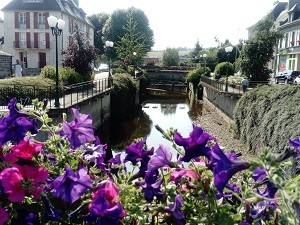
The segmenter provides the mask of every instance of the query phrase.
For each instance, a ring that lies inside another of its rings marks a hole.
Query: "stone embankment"
[[[197,120],[197,123],[203,130],[216,138],[218,143],[220,146],[225,148],[225,151],[229,151],[233,149],[237,152],[241,152],[242,154],[242,158],[246,157],[249,154],[246,147],[242,142],[241,140],[237,139],[234,137],[234,133],[230,130],[230,124],[220,115],[218,113],[211,105],[207,104],[204,103],[203,108],[203,113],[201,117]]]

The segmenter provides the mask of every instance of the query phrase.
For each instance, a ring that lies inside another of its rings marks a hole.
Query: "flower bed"
[[[79,113],[76,109],[71,109],[74,117],[69,123],[65,117],[62,124],[53,125],[47,114],[46,102],[34,101],[35,110],[28,112],[22,111],[22,106],[12,99],[8,105],[9,113],[0,120],[0,140],[1,144],[0,161],[0,224],[161,224],[237,224],[241,225],[254,224],[299,224],[300,211],[299,198],[299,176],[286,180],[283,168],[292,167],[293,163],[297,162],[300,149],[300,139],[289,140],[291,147],[274,156],[264,147],[259,157],[246,161],[239,159],[239,154],[233,152],[224,152],[219,146],[216,139],[198,127],[194,125],[189,137],[184,137],[175,129],[164,131],[157,124],[156,129],[161,132],[163,137],[170,141],[170,146],[164,145],[148,148],[145,139],[136,140],[125,149],[125,156],[119,153],[110,159],[106,158],[107,145],[102,143],[94,134],[92,119],[89,115]],[[43,130],[49,133],[48,138],[44,143],[34,139],[36,134]]]

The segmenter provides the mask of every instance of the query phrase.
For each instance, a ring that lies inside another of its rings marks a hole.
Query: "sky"
[[[94,0],[79,0],[79,6],[85,11],[87,15],[97,14],[102,12],[111,13],[115,10],[120,9],[126,9],[133,6],[143,11],[148,18],[150,27],[154,33],[155,44],[152,50],[164,50],[169,47],[174,48],[181,47],[194,48],[198,40],[202,48],[216,47],[215,36],[223,43],[227,38],[233,45],[237,44],[239,39],[247,39],[247,28],[254,24],[266,15],[272,8],[275,0],[183,0],[112,0],[108,1]],[[0,9],[1,9],[12,0],[0,0]],[[3,18],[3,14],[0,13],[0,17]]]

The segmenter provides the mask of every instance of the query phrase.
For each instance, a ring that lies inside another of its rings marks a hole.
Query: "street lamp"
[[[206,68],[206,60],[207,54],[203,54],[202,56],[204,60],[204,68]]]
[[[111,41],[107,41],[105,42],[105,46],[108,50],[109,48],[109,66],[108,64],[109,68],[108,67],[109,71],[109,75],[108,80],[109,78],[109,84],[112,84],[111,83],[112,76],[111,71],[111,48],[113,47],[114,43]],[[110,85],[108,85],[110,86],[112,85]]]
[[[228,74],[229,60],[229,54],[232,52],[233,48],[232,46],[228,46],[225,48],[225,52],[227,53],[227,68],[226,77],[225,92],[228,92]]]
[[[65,21],[61,19],[57,19],[57,18],[51,15],[47,19],[49,26],[50,27],[52,31],[52,35],[55,36],[56,44],[56,77],[55,96],[55,100],[54,105],[55,107],[59,107],[60,103],[59,102],[59,96],[58,77],[58,41],[57,43],[58,36],[60,36],[65,25]]]
[[[133,57],[134,71],[134,78],[136,78],[136,73],[135,72],[136,68],[136,64],[135,60],[136,62],[136,57],[137,53],[135,52],[133,52]]]

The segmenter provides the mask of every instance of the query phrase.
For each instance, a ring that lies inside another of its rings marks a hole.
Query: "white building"
[[[18,59],[23,62],[26,68],[42,68],[46,65],[56,65],[56,48],[55,35],[54,37],[46,19],[51,15],[52,15],[65,21],[65,26],[62,33],[58,38],[58,61],[61,65],[61,50],[68,47],[73,32],[76,24],[78,24],[79,28],[84,32],[91,45],[94,45],[94,27],[87,18],[85,13],[79,6],[78,0],[13,0],[0,10],[2,10],[4,15],[4,38],[5,42],[4,47],[5,52],[6,52],[13,56],[13,62]],[[0,35],[1,33],[1,24],[0,26]]]

